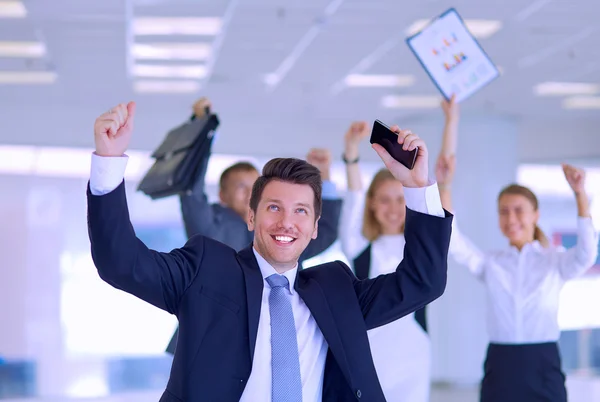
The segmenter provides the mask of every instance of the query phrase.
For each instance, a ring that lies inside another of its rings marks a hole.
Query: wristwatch
[[[348,160],[345,155],[345,153],[342,154],[342,159],[345,164],[354,164],[359,162],[359,158],[358,156],[353,160]]]

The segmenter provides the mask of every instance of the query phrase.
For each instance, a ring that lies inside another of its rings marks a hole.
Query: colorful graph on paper
[[[471,96],[499,76],[498,70],[479,44],[469,32],[455,9],[450,9],[417,34],[407,39],[407,43],[422,65],[434,83],[446,98],[450,98],[454,94],[459,102]]]

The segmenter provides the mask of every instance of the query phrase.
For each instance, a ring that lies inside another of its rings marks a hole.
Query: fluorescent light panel
[[[158,80],[139,80],[134,83],[134,90],[139,93],[192,93],[200,91],[200,82],[188,80],[182,81]]]
[[[0,57],[21,57],[28,58],[43,57],[46,53],[46,48],[44,44],[40,42],[28,42],[6,41],[0,41]]]
[[[408,75],[379,75],[357,74],[350,74],[345,77],[345,85],[351,87],[405,87],[413,85],[415,81],[414,76]]]
[[[566,82],[545,82],[539,84],[534,87],[534,93],[539,96],[554,96],[577,95],[593,95],[600,92],[600,85],[588,83]]]
[[[222,23],[221,18],[213,17],[145,17],[134,18],[132,27],[134,35],[200,35],[213,36],[221,33]]]
[[[399,96],[393,95],[389,95],[382,98],[381,105],[385,108],[419,109],[439,108],[441,100],[438,96],[419,95],[421,96],[407,95]]]
[[[0,174],[41,176],[50,177],[88,179],[90,174],[91,155],[94,150],[89,148],[50,147],[40,146],[0,145]],[[206,185],[217,185],[221,174],[225,168],[237,162],[245,160],[253,163],[260,168],[259,161],[254,157],[246,155],[212,154],[207,168]],[[127,154],[129,158],[124,179],[136,181],[142,179],[154,162],[149,151],[128,150]]]
[[[137,43],[133,45],[131,52],[134,58],[142,60],[191,60],[202,61],[206,60],[210,57],[212,48],[208,43],[159,43],[147,44]]]
[[[600,109],[600,96],[572,96],[574,97],[569,97],[564,100],[562,105],[564,109]]]
[[[27,15],[27,11],[24,5],[21,1],[0,1],[0,18],[25,18]]]
[[[178,78],[201,79],[207,76],[207,68],[203,65],[189,65],[185,66],[179,65],[169,65],[147,64],[137,64],[133,66],[133,74],[139,77],[170,78]]]
[[[0,85],[5,84],[50,84],[54,83],[57,79],[57,75],[55,72],[43,71],[0,71]]]
[[[485,39],[490,37],[500,30],[502,27],[501,21],[495,20],[473,19],[465,19],[464,21],[467,28],[477,39]],[[421,19],[416,21],[407,28],[406,35],[411,36],[419,32],[429,24],[432,20]]]

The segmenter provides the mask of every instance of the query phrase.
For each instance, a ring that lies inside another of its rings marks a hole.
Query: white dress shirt
[[[325,361],[328,349],[327,343],[311,312],[294,288],[297,267],[283,274],[288,278],[290,286],[290,298],[296,327],[303,397],[303,402],[321,402],[322,394]],[[265,278],[276,273],[275,269],[253,249],[256,258],[263,277],[263,289],[256,344],[251,373],[240,402],[251,402],[258,401],[271,402],[271,337],[269,301],[270,287]],[[127,156],[110,158],[93,155],[90,178],[90,191],[95,195],[102,195],[113,191],[122,182],[127,162]],[[444,217],[436,183],[424,188],[405,189],[406,206],[418,212]]]
[[[598,246],[598,237],[591,219],[578,217],[577,222],[577,245],[567,250],[562,247],[544,247],[537,241],[525,245],[520,252],[516,247],[509,247],[501,250],[485,253],[481,251],[468,239],[463,235],[456,224],[453,227],[449,254],[458,262],[466,266],[479,279],[486,285],[488,298],[487,317],[490,341],[494,343],[509,344],[525,344],[557,341],[559,337],[558,314],[559,294],[565,282],[582,274],[593,265],[597,258]]]
[[[297,267],[284,273],[289,282],[290,288],[289,295],[296,328],[302,386],[303,402],[322,401],[322,394],[324,370],[328,346],[322,333],[310,311],[294,289]],[[253,250],[263,277],[263,290],[254,357],[252,364],[252,370],[240,402],[271,401],[272,372],[271,367],[271,325],[270,320],[269,297],[271,289],[266,280],[270,275],[277,273],[275,269],[254,249]]]

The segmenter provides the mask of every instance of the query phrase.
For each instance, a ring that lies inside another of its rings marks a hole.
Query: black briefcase
[[[207,113],[201,118],[192,120],[170,131],[161,145],[151,154],[155,161],[138,186],[138,190],[155,199],[163,198],[188,191],[193,187],[202,160],[202,156],[209,152],[215,131],[219,124],[218,115],[212,114],[208,108]]]

